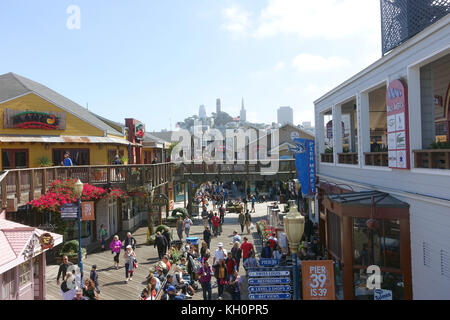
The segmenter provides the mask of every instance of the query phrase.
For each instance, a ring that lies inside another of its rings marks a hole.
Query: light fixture
[[[82,193],[83,191],[83,187],[84,185],[80,180],[79,178],[76,183],[74,185],[74,193],[77,198],[81,198]]]
[[[295,207],[291,207],[289,212],[283,219],[284,223],[284,227],[288,240],[291,253],[296,253],[300,244],[304,231],[304,227],[305,219],[298,211]]]

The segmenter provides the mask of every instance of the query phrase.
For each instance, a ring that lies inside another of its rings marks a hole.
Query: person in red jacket
[[[215,213],[211,220],[212,220],[213,229],[213,233],[215,237],[216,236],[220,235],[219,229],[220,223],[220,219],[217,215],[217,213]]]
[[[245,263],[248,258],[248,255],[251,250],[252,250],[254,251],[254,247],[252,243],[248,242],[248,238],[246,237],[244,237],[243,240],[243,242],[240,247],[242,251],[243,263]]]
[[[227,273],[228,275],[232,275],[234,272],[234,270],[237,270],[237,263],[235,259],[236,258],[233,258],[231,251],[229,251],[225,260],[226,267],[227,269]]]

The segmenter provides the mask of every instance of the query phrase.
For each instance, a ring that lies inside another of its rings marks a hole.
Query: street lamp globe
[[[288,240],[291,253],[296,253],[300,244],[302,236],[303,236],[305,219],[295,208],[291,208],[289,212],[283,219],[284,223],[284,227]]]
[[[295,188],[297,192],[298,193],[299,193],[301,189],[301,185],[298,179],[294,179],[295,187]]]
[[[77,198],[81,198],[81,197],[83,190],[83,185],[84,185],[80,180],[79,178],[76,183],[74,185],[74,193]]]

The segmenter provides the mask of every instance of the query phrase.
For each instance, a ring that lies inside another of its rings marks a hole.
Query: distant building
[[[199,118],[203,119],[208,117],[207,116],[206,110],[204,105],[200,105],[199,110]]]
[[[240,111],[240,121],[242,122],[246,122],[246,111],[244,107],[244,100],[242,97],[242,107]]]
[[[221,111],[221,100],[218,98],[216,101],[216,115],[218,115]]]
[[[293,110],[291,107],[287,106],[288,107],[280,107],[277,112],[277,122],[282,125],[289,124],[293,125]]]

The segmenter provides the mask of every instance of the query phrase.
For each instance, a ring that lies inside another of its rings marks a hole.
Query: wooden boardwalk
[[[132,234],[136,239],[138,244],[136,250],[137,259],[139,264],[138,269],[136,269],[132,280],[127,283],[125,277],[123,250],[120,259],[120,266],[118,270],[114,269],[113,256],[109,250],[88,255],[84,262],[84,271],[86,275],[89,275],[92,265],[97,265],[98,276],[101,293],[98,298],[101,300],[137,300],[145,286],[145,282],[150,266],[158,261],[157,249],[145,244],[147,228],[142,226]],[[222,236],[212,239],[211,244],[211,254],[213,255],[219,242],[223,242],[225,249],[230,251],[231,247],[230,243],[233,230],[241,231],[237,221],[237,214],[227,214],[223,228]],[[47,300],[62,300],[59,287],[56,283],[56,278],[59,265],[49,265],[47,268]],[[202,238],[203,227],[200,221],[194,220],[194,224],[191,228],[190,236]],[[244,229],[244,233],[255,246],[258,254],[261,247],[256,231],[247,236]],[[203,300],[201,288],[200,285],[192,300]],[[217,295],[217,290],[215,285],[213,285],[213,300]],[[257,205],[261,207],[260,212],[266,211],[266,205]],[[241,276],[245,274],[241,266],[240,271]],[[176,238],[176,230],[172,227],[172,231]],[[242,296],[245,299],[246,294],[244,289]],[[211,283],[215,284],[214,277]]]

